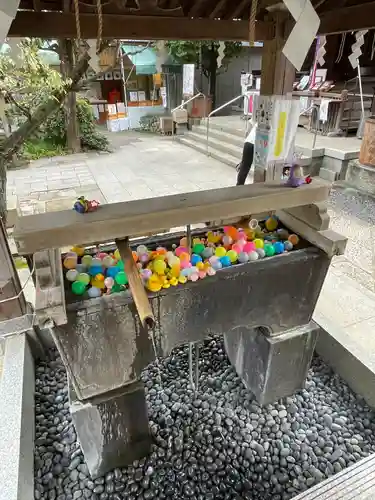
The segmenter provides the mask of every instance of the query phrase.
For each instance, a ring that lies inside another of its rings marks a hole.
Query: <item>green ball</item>
[[[205,245],[201,243],[198,243],[194,245],[192,249],[193,253],[196,254],[201,255],[205,249]]]
[[[122,271],[120,271],[116,274],[115,278],[115,282],[120,285],[125,285],[128,283],[128,279],[126,273]]]
[[[123,286],[119,284],[115,283],[112,287],[111,289],[111,293],[117,293],[123,291]]]
[[[265,256],[270,257],[275,255],[275,249],[273,245],[271,244],[265,244],[264,247]]]
[[[120,270],[124,270],[124,264],[122,260],[119,260],[116,265]]]
[[[86,289],[86,284],[80,281],[76,281],[72,283],[72,292],[77,295],[83,295]]]

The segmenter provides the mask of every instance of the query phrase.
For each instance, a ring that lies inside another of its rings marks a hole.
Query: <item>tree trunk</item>
[[[76,92],[72,91],[68,93],[68,94],[65,100],[64,107],[65,119],[67,135],[67,148],[70,152],[75,153],[79,152],[81,148],[79,134],[79,130],[77,117],[76,96]],[[73,41],[69,39],[60,40],[60,48],[62,64],[61,67],[64,78],[70,78],[74,67],[74,52]]]
[[[218,55],[216,50],[214,44],[212,44],[209,53],[208,75],[209,83],[209,94],[212,100],[212,109],[214,110],[216,106],[216,91],[217,65],[217,57]]]
[[[5,225],[7,207],[6,200],[6,166],[13,156],[21,147],[24,143],[52,113],[58,109],[64,101],[68,92],[73,88],[77,89],[79,81],[87,70],[90,56],[86,53],[78,62],[73,71],[69,85],[59,91],[54,92],[48,100],[37,108],[33,113],[30,119],[25,122],[5,140],[1,146],[0,153],[0,217],[2,217]]]

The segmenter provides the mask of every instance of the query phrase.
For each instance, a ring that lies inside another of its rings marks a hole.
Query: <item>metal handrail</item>
[[[318,108],[319,107],[315,104],[312,104],[311,106],[301,112],[300,115],[301,116],[311,110],[311,120],[313,117],[313,112],[315,112],[315,128],[313,142],[312,146],[312,150],[315,148],[317,137],[319,121]],[[311,123],[313,123],[312,120]]]
[[[230,105],[242,98],[246,99],[248,104],[249,100],[249,96],[245,94],[242,94],[225,103],[219,107],[209,113],[208,118],[207,116],[206,133],[206,154],[209,155],[209,124],[211,116],[212,116],[219,111],[220,111],[229,105]]]
[[[207,97],[204,93],[200,92],[198,93],[186,101],[184,101],[178,106],[171,111],[172,115],[173,113],[173,112],[179,109],[183,109],[184,106],[190,102],[191,102],[197,98],[203,96],[204,100],[204,118],[206,118],[207,104]],[[172,138],[173,140],[175,136],[174,129],[174,124],[172,121]]]

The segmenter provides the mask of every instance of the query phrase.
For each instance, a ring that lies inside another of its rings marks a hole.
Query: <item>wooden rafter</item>
[[[323,12],[320,16],[321,22],[319,29],[319,34],[329,34],[340,33],[359,30],[375,28],[375,2],[369,2],[369,3],[354,5],[356,6],[346,7],[338,10],[336,9],[327,12]]]
[[[216,19],[214,18],[220,17],[220,15],[227,2],[227,0],[218,0],[215,7],[211,13],[209,14],[209,18],[212,19]]]
[[[154,39],[171,40],[205,40],[244,41],[248,39],[248,22],[243,21],[200,19],[187,19],[182,17],[142,16],[134,16],[103,14],[103,38],[118,39],[124,38],[144,40]],[[10,28],[8,36],[13,37],[68,38],[76,38],[75,18],[73,14],[67,14],[56,12],[34,12],[18,11],[17,15]],[[80,14],[80,21],[82,38],[97,38],[97,14]],[[272,37],[272,23],[256,22],[256,40],[266,40]]]
[[[228,19],[236,19],[240,18],[240,17],[243,12],[245,8],[249,3],[249,0],[241,0],[232,11],[225,16]]]
[[[188,13],[188,17],[196,17],[201,11],[202,13],[202,8],[207,1],[208,0],[201,0],[199,1],[193,2],[191,7]]]

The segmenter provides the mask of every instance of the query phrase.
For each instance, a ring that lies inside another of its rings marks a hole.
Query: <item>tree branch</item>
[[[23,115],[25,115],[30,121],[31,117],[30,110],[21,105],[19,102],[17,102],[9,91],[4,91],[4,96],[7,101],[11,103],[20,110]]]

